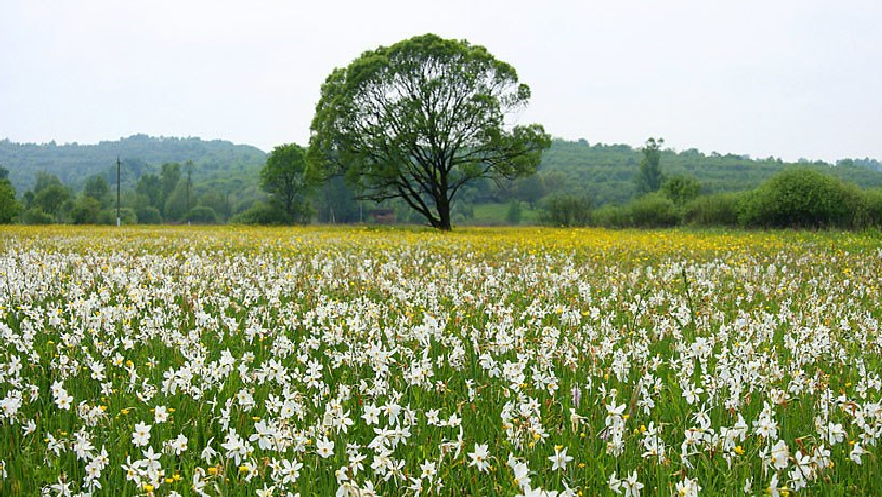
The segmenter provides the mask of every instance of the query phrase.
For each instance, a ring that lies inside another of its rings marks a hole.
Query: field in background
[[[405,229],[95,228],[3,228],[0,241],[0,495],[299,495],[786,495],[877,495],[882,493],[878,443],[882,435],[880,297],[882,241],[855,233],[631,231],[525,229],[463,229],[451,234]]]

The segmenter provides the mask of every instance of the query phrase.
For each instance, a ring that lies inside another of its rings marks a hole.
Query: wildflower
[[[640,497],[640,491],[645,485],[637,481],[636,471],[633,471],[624,482],[623,487],[625,491],[624,497]]]
[[[475,444],[474,451],[467,454],[471,459],[468,466],[477,466],[478,470],[488,472],[490,465],[488,459],[488,445],[484,444]]]
[[[572,457],[567,455],[568,448],[564,447],[561,451],[561,446],[555,446],[555,455],[547,458],[553,463],[552,470],[565,470],[567,464],[574,459]]]
[[[327,458],[333,455],[334,451],[333,453],[335,442],[331,441],[326,437],[324,437],[320,440],[316,440],[316,450],[319,455],[323,458]]]
[[[133,445],[140,447],[145,446],[149,444],[150,436],[150,431],[153,425],[149,425],[142,423],[137,423],[135,426],[135,430],[132,435],[132,441]]]

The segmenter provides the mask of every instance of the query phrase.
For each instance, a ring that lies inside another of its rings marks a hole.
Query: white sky
[[[522,123],[539,122],[554,136],[639,146],[649,136],[664,136],[668,147],[767,156],[832,160],[845,157],[882,157],[882,2],[793,0],[500,1],[458,0],[289,1],[165,0],[1,0],[0,5],[0,136],[15,141],[93,143],[138,133],[224,139],[268,149],[286,142],[306,143],[321,84],[334,67],[345,66],[364,51],[429,32],[486,46],[496,57],[512,64],[533,91],[531,105],[520,118]]]

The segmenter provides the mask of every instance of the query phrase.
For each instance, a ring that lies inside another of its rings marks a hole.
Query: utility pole
[[[119,155],[118,155],[116,163],[117,167],[117,192],[116,199],[116,227],[121,227],[120,202],[121,167]]]

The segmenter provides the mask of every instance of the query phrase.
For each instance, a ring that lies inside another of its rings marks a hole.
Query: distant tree
[[[295,144],[286,144],[274,148],[267,158],[266,164],[261,173],[261,187],[269,194],[271,203],[275,205],[286,215],[290,222],[304,222],[308,220],[309,206],[308,197],[314,188],[317,180],[307,174],[304,148]]]
[[[197,206],[205,206],[211,208],[216,214],[217,221],[224,221],[229,218],[232,212],[232,207],[228,195],[216,190],[210,190],[199,196]]]
[[[201,224],[213,224],[217,223],[217,216],[215,212],[211,207],[200,205],[191,209],[187,215],[186,221]]]
[[[35,195],[39,193],[43,190],[51,186],[58,186],[63,187],[63,184],[58,176],[44,171],[38,171],[35,175],[35,183],[32,190]]]
[[[83,192],[83,196],[91,198],[97,201],[101,207],[107,206],[109,198],[110,189],[108,184],[104,177],[99,175],[94,175],[89,177],[86,181]]]
[[[146,174],[139,178],[135,191],[139,194],[144,195],[148,201],[148,205],[162,210],[163,206],[163,198],[162,181],[159,176],[152,174]]]
[[[641,194],[651,193],[659,190],[662,183],[662,174],[660,166],[661,150],[661,146],[665,141],[661,138],[656,139],[650,136],[642,150],[643,155],[639,167],[639,171],[636,179],[637,191]]]
[[[35,184],[32,194],[27,198],[29,210],[35,207],[39,209],[42,213],[50,216],[58,222],[61,222],[67,208],[72,207],[71,201],[73,196],[69,188],[66,187],[57,176],[43,172],[37,172]],[[35,211],[33,219],[41,218]]]
[[[21,205],[16,198],[16,191],[12,184],[8,178],[9,172],[6,168],[0,165],[0,224],[7,224],[13,221],[21,211]]]
[[[544,180],[542,175],[536,174],[518,180],[516,185],[515,194],[516,198],[527,203],[530,210],[534,209],[537,202],[545,196],[547,192],[545,186]]]
[[[342,177],[332,177],[323,183],[318,189],[315,196],[315,204],[319,222],[330,223],[351,223],[360,222],[359,201],[353,191]]]
[[[521,201],[514,199],[509,203],[508,209],[506,213],[506,219],[507,223],[511,225],[515,225],[520,224],[522,217]]]
[[[188,212],[187,207],[187,200],[186,185],[184,181],[180,181],[172,192],[168,197],[163,207],[163,218],[167,221],[184,221]]]
[[[661,188],[662,193],[671,200],[678,206],[682,206],[694,199],[700,194],[701,186],[700,182],[693,177],[684,175],[675,175],[665,180]]]
[[[101,204],[98,200],[91,196],[82,196],[74,203],[71,212],[72,221],[76,224],[94,224],[98,223],[101,210]]]
[[[591,200],[586,196],[580,196],[568,194],[555,193],[550,195],[544,199],[544,211],[541,218],[545,224],[557,227],[572,227],[585,226],[589,223],[591,214],[592,204]]]
[[[160,176],[160,206],[162,210],[175,191],[181,178],[181,168],[180,164],[174,163],[167,163],[162,165]],[[184,207],[182,215],[187,211]],[[164,209],[163,214],[167,216]],[[184,198],[184,204],[187,200]],[[184,197],[186,196],[184,192]]]
[[[346,68],[334,70],[322,86],[321,95],[311,127],[313,132],[309,148],[310,166],[325,176],[343,173],[357,188],[360,197],[373,200],[401,199],[432,226],[444,230],[451,229],[451,204],[462,187],[472,181],[486,177],[502,177],[510,179],[535,173],[543,150],[551,144],[541,125],[513,126],[506,122],[507,114],[525,107],[530,97],[529,86],[519,83],[516,71],[511,65],[496,59],[483,47],[463,41],[444,39],[430,33],[364,53]]]

